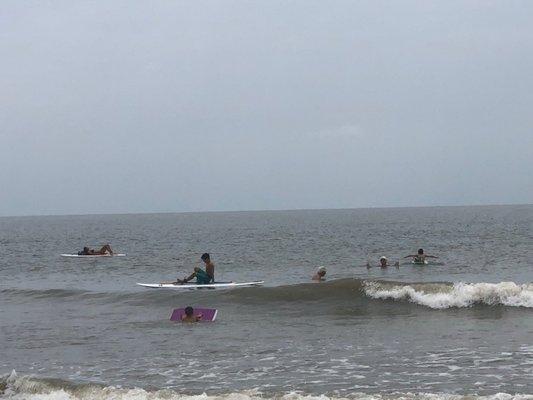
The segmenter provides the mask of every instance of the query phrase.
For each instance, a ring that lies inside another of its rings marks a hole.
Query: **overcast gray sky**
[[[0,215],[318,208],[519,203],[533,203],[533,2],[529,1],[136,1],[3,1],[0,7]]]

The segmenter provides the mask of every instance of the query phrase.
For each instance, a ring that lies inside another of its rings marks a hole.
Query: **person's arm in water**
[[[407,256],[403,257],[405,258],[413,258],[419,256],[417,255],[409,255]]]
[[[437,256],[429,255],[425,255],[426,258],[432,258],[437,259],[438,257]]]

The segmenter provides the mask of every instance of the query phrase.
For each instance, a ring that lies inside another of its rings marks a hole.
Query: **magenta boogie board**
[[[197,316],[201,314],[202,317],[200,321],[204,321],[209,322],[215,321],[218,312],[216,309],[200,308],[194,308],[194,316]],[[185,308],[177,308],[179,309],[174,309],[170,318],[171,321],[175,321],[180,322],[184,314],[185,316]]]

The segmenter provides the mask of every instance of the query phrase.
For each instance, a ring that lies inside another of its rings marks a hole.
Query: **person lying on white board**
[[[312,278],[313,281],[323,281],[327,278],[325,278],[326,272],[327,272],[325,267],[324,266],[320,266],[317,270],[315,274]]]
[[[424,250],[423,249],[419,249],[416,255],[409,255],[403,258],[413,258],[413,261],[416,263],[425,263],[427,257],[428,258],[433,258],[435,259],[439,257],[431,255],[424,254]]]
[[[113,251],[109,244],[106,244],[99,250],[90,249],[89,247],[84,247],[82,251],[78,252],[78,255],[107,255],[105,254],[113,255]]]
[[[182,284],[186,283],[195,278],[196,278],[196,284],[207,284],[214,283],[214,271],[215,267],[214,263],[210,260],[210,256],[208,253],[204,253],[201,258],[205,265],[205,271],[199,267],[195,267],[193,272],[190,276],[183,279],[178,279],[174,282],[161,282],[163,283]]]
[[[382,256],[379,261],[379,267],[384,268],[386,268],[390,266],[390,265],[388,262],[388,261],[387,257],[383,256]],[[397,263],[394,263],[394,266],[399,267],[399,262],[395,262]],[[367,263],[367,268],[371,268],[371,267],[370,263]]]

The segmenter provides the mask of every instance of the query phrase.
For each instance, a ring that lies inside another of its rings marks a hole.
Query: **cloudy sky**
[[[533,2],[525,1],[149,1],[4,1],[0,8],[0,215],[321,208],[520,203],[533,203]]]

